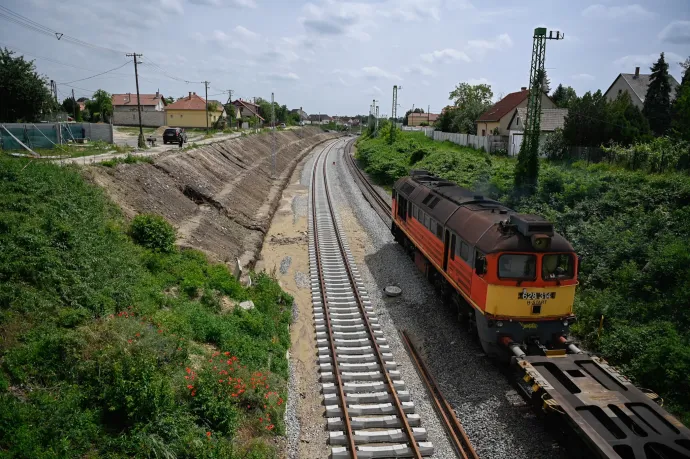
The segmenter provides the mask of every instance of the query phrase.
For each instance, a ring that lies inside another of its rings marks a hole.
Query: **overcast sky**
[[[403,112],[414,105],[437,112],[448,104],[448,94],[459,81],[490,83],[495,98],[528,85],[533,27],[542,26],[565,33],[565,40],[547,43],[546,68],[553,89],[558,83],[574,86],[578,94],[597,89],[605,91],[619,73],[632,73],[637,65],[645,72],[664,50],[673,75],[680,81],[680,62],[690,55],[690,0],[638,0],[636,4],[617,0],[574,1],[426,0],[376,0],[360,2],[269,0],[1,0],[1,5],[53,30],[100,47],[143,54],[140,75],[140,92],[151,93],[159,89],[166,96],[180,97],[192,90],[203,96],[204,84],[179,82],[210,80],[209,99],[224,99],[220,91],[234,89],[236,97],[269,97],[274,90],[277,101],[291,108],[302,106],[308,113],[366,114],[373,97],[380,101],[382,115],[391,113],[392,85],[401,85],[398,112]],[[76,97],[87,96],[100,87],[111,93],[135,92],[133,63],[99,77],[73,82],[124,65],[127,59],[121,52],[75,45],[25,28],[0,17],[0,44],[35,58],[38,71],[54,81],[74,85]],[[73,88],[60,83],[59,93],[65,97]]]

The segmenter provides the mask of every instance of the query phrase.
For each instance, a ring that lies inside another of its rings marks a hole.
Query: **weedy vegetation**
[[[658,147],[668,141],[663,139],[652,141],[648,147],[634,146],[628,149],[615,148],[615,161],[589,165],[583,162],[541,161],[537,191],[529,196],[516,194],[513,188],[514,159],[496,156],[447,142],[436,142],[419,133],[399,132],[391,145],[384,133],[377,138],[363,137],[358,142],[357,154],[366,171],[379,183],[390,185],[398,178],[408,174],[410,169],[424,169],[502,202],[520,212],[540,214],[552,221],[559,232],[569,239],[582,259],[575,308],[578,320],[573,329],[588,349],[597,352],[619,368],[640,386],[654,390],[664,397],[667,407],[681,418],[687,426],[690,422],[690,271],[690,182],[683,160],[683,151],[667,149],[663,162]],[[600,336],[597,329],[603,315],[605,325]]]
[[[276,436],[282,434],[288,369],[285,355],[290,343],[288,329],[292,300],[268,274],[257,274],[251,287],[243,287],[222,264],[211,264],[202,252],[174,248],[174,229],[160,217],[143,214],[128,224],[100,189],[84,181],[77,168],[0,157],[0,458],[102,457],[215,458],[277,457]],[[249,311],[237,306],[243,300],[252,300],[255,307]]]

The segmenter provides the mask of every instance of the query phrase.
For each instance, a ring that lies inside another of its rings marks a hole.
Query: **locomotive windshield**
[[[500,256],[498,264],[499,264],[498,273],[499,278],[503,279],[536,280],[536,255],[516,254],[505,254]]]
[[[572,254],[548,254],[543,256],[542,263],[542,278],[545,280],[557,280],[572,279],[574,276],[574,262]]]

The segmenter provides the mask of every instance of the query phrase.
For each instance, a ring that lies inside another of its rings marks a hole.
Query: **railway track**
[[[421,426],[421,421],[399,372],[366,291],[340,226],[331,198],[327,175],[328,158],[333,149],[343,144],[341,139],[327,145],[314,161],[310,193],[309,232],[309,252],[311,283],[321,380],[331,447],[331,457],[335,459],[346,458],[427,457],[433,455],[433,445],[427,441],[427,431]]]
[[[346,163],[352,175],[359,185],[365,198],[369,202],[386,224],[390,224],[391,214],[391,206],[377,191],[358,166],[351,151],[355,141],[353,138],[346,144],[344,154]]]
[[[404,330],[401,334],[402,339],[415,366],[429,394],[432,399],[434,408],[439,416],[457,455],[463,459],[479,459],[477,454],[465,431],[457,418],[453,409],[443,396],[435,380],[424,362]]]

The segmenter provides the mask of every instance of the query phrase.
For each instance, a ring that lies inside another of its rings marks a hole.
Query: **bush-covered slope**
[[[99,189],[85,182],[75,169],[0,158],[0,457],[27,458],[77,457],[174,457],[181,458],[274,457],[273,435],[283,431],[282,418],[288,370],[285,354],[289,344],[288,328],[292,300],[269,276],[259,275],[250,289],[239,284],[224,265],[210,264],[201,252],[169,250],[170,230],[158,219],[141,219],[134,232],[150,249],[133,244],[119,212]],[[236,306],[238,301],[251,299],[257,307],[248,311]]]
[[[651,174],[629,171],[600,164],[588,166],[580,163],[565,166],[542,161],[537,194],[527,197],[513,196],[514,159],[494,157],[479,151],[444,142],[435,142],[418,133],[400,133],[391,146],[383,138],[359,140],[357,154],[369,173],[383,184],[390,184],[413,168],[424,169],[495,198],[522,212],[535,212],[553,221],[557,229],[569,239],[582,257],[579,287],[575,307],[580,321],[574,329],[590,349],[598,352],[619,367],[639,385],[660,392],[686,423],[690,423],[690,246],[690,180],[686,174]],[[601,315],[605,316],[603,334],[597,339],[597,329]]]

